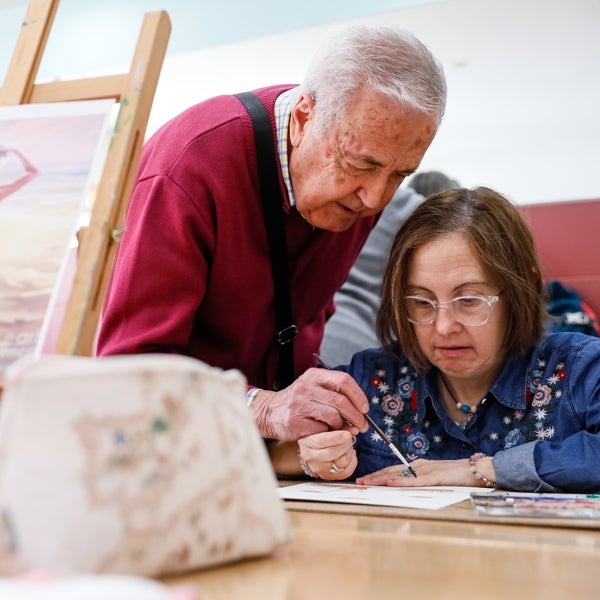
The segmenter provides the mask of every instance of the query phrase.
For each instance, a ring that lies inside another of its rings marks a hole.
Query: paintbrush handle
[[[417,476],[414,470],[406,459],[393,443],[391,440],[367,413],[365,413],[364,417],[377,433],[384,441],[400,461],[405,465],[406,465],[411,474],[416,478]],[[313,356],[318,366],[325,369],[330,370],[330,369],[323,359],[315,352]]]
[[[376,432],[385,442],[390,448],[393,452],[406,466],[410,468],[410,464],[407,460],[397,448],[390,439],[368,414],[364,415],[366,419]],[[411,467],[411,472],[413,472],[412,469]]]

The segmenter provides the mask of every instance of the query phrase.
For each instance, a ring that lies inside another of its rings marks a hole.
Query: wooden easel
[[[150,12],[145,15],[130,68],[127,73],[100,77],[36,84],[35,80],[60,0],[30,0],[27,11],[3,85],[0,89],[0,105],[115,98],[121,104],[116,126],[95,200],[89,226],[80,234],[76,273],[56,346],[55,353],[87,355],[91,354],[102,303],[135,176],[150,111],[171,30],[170,19],[165,11]]]

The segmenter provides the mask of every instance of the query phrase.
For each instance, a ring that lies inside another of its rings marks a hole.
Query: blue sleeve
[[[597,338],[581,335],[570,348],[564,368],[566,375],[559,409],[554,422],[554,436],[501,451],[495,455],[493,462],[499,486],[526,491],[559,491],[575,493],[600,493],[600,342]]]
[[[492,459],[497,484],[500,489],[519,491],[548,492],[557,492],[561,491],[540,479],[535,466],[534,450],[539,441],[527,443],[496,453]]]
[[[563,434],[552,439],[540,441],[534,449],[534,458],[539,478],[551,485],[573,493],[600,492],[600,342],[597,337],[581,336],[587,341],[581,344],[566,365],[567,373],[565,389],[565,407],[571,414],[563,416],[566,423],[572,422],[572,434]],[[562,427],[561,422],[556,427]]]

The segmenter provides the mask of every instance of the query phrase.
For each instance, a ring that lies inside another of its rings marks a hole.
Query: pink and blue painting
[[[63,276],[67,262],[76,244],[75,235],[78,227],[93,202],[94,191],[98,182],[110,132],[110,116],[115,102],[103,101],[69,102],[0,107],[0,376],[8,366],[20,357],[40,353],[44,347],[57,297],[67,284]]]

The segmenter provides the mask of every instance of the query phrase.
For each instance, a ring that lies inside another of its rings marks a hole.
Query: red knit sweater
[[[278,359],[272,276],[258,188],[256,159],[252,121],[235,96],[220,96],[195,105],[166,124],[145,144],[113,273],[105,301],[97,351],[99,355],[153,352],[181,353],[222,368],[237,368],[245,374],[250,384],[270,389],[277,375]],[[295,372],[298,376],[312,364],[312,352],[318,352],[326,319],[333,311],[333,294],[342,284],[377,218],[362,218],[342,234],[313,229],[289,206],[287,191],[279,181],[286,201],[285,227],[288,250],[292,311],[299,333],[295,341]],[[266,88],[254,91],[266,106],[274,127],[274,101],[290,85]]]

